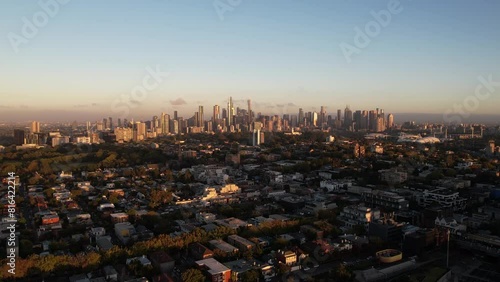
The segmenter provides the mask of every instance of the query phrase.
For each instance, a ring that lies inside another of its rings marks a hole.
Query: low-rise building
[[[195,263],[197,264],[199,268],[203,270],[206,275],[208,276],[210,281],[225,282],[229,282],[231,278],[231,270],[227,267],[218,261],[212,258],[208,258],[208,259],[196,261]]]
[[[438,188],[433,190],[426,190],[421,194],[417,198],[418,204],[423,207],[427,207],[432,205],[437,204],[442,207],[447,208],[451,208],[455,211],[459,211],[465,209],[467,201],[467,199],[460,197],[458,192],[453,191],[443,188]]]
[[[409,202],[403,197],[395,193],[379,190],[368,191],[362,192],[362,198],[365,203],[372,207],[381,207],[393,210],[405,210],[409,208]]]
[[[250,250],[254,248],[255,248],[255,244],[252,242],[244,238],[237,235],[231,235],[229,236],[228,237],[228,242],[233,245],[237,247],[242,252]]]
[[[117,223],[114,225],[115,233],[118,238],[123,245],[127,244],[130,240],[135,239],[136,239],[136,231],[133,225],[129,222],[124,222],[122,223]]]

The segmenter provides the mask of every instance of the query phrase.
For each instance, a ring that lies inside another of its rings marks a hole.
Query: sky
[[[175,110],[186,117],[190,116],[203,104],[206,119],[215,104],[226,107],[228,97],[232,96],[236,106],[246,107],[246,100],[251,98],[254,111],[269,114],[297,113],[300,106],[307,111],[318,111],[324,105],[330,115],[349,104],[352,110],[382,108],[387,113],[427,113],[439,116],[445,113],[458,113],[454,107],[474,100],[475,90],[481,83],[478,76],[500,82],[500,0],[465,0],[380,0],[372,1],[342,0],[275,0],[182,0],[172,1],[150,0],[139,1],[69,0],[13,1],[0,1],[0,121],[39,120],[95,120],[105,117],[150,118],[163,112],[171,114]],[[488,96],[466,111],[466,116],[497,115],[500,102],[500,85],[495,83]],[[355,40],[364,37],[369,41]]]

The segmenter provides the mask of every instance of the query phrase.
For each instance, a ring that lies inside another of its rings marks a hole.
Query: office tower
[[[30,132],[31,133],[39,133],[40,131],[40,126],[39,122],[35,121],[33,121],[32,123],[31,121]]]
[[[145,136],[146,134],[146,124],[142,122],[138,122],[136,123],[138,135],[141,136]]]
[[[388,114],[387,121],[387,127],[388,129],[392,129],[394,126],[394,115],[392,114]]]
[[[123,121],[123,127],[129,127],[129,121],[125,118]]]
[[[23,145],[25,142],[25,131],[21,129],[15,129],[14,132],[14,143],[17,145]]]
[[[106,130],[108,128],[107,119],[105,118],[104,117],[102,122],[104,130]]]
[[[86,131],[89,131],[91,127],[91,125],[90,121],[87,121],[86,124]]]
[[[118,122],[117,125],[118,127],[122,127],[122,125],[121,118],[118,118]]]
[[[371,110],[369,113],[369,130],[373,131],[377,131],[378,115],[376,111],[375,110]]]
[[[319,120],[319,125],[322,126],[326,123],[326,108],[323,106],[321,106]]]
[[[385,131],[385,120],[383,116],[379,116],[377,119],[376,132],[381,132]]]
[[[251,105],[251,101],[249,98],[247,102],[248,104],[248,121],[249,123],[252,122],[252,116]]]
[[[352,126],[353,118],[353,114],[349,107],[350,106],[346,106],[344,113],[344,127],[348,130],[350,130]]]
[[[255,146],[259,146],[261,143],[261,135],[262,123],[260,122],[253,122],[253,128],[252,141],[252,145]]]
[[[312,117],[312,122],[313,126],[318,126],[318,114],[315,112],[313,112]]]
[[[200,127],[204,127],[204,115],[203,106],[199,106],[198,117],[198,125],[196,126]]]
[[[175,134],[179,134],[179,121],[177,120],[173,120],[173,128],[172,133]]]
[[[164,135],[169,133],[170,127],[170,117],[168,114],[162,113],[160,117],[159,123],[160,123],[159,125],[161,129],[161,133],[164,134]]]
[[[164,134],[168,134],[169,132],[170,126],[169,122],[170,124],[170,115],[166,114],[164,114],[163,116],[162,133]]]
[[[173,118],[174,120],[178,120],[178,112],[176,111],[174,111]]]
[[[220,118],[220,109],[219,105],[214,105],[213,110],[213,116],[212,121],[214,121],[214,122],[219,120]]]
[[[489,143],[489,152],[490,154],[494,154],[495,152],[495,142],[494,140],[490,140]]]
[[[153,116],[152,121],[152,125],[153,129],[155,129],[159,127],[159,121],[158,116],[154,115],[156,116]]]
[[[113,130],[113,126],[114,128],[112,117],[108,117],[109,122],[109,126],[110,130]]]
[[[98,131],[103,131],[104,129],[103,122],[101,121],[96,121],[97,132]]]
[[[303,109],[301,108],[299,108],[298,121],[298,125],[300,126],[304,124],[304,118],[305,118]]]
[[[227,106],[227,125],[229,128],[232,124],[233,125],[234,108],[232,100],[232,97],[230,97]]]
[[[361,129],[362,112],[360,110],[356,110],[353,115],[354,125],[354,130],[357,131]]]
[[[338,109],[337,112],[337,120],[341,121],[339,120],[341,120],[342,113],[341,109]]]
[[[368,111],[362,111],[361,114],[361,122],[359,126],[359,129],[362,130],[366,130],[368,129],[369,119],[368,115]]]
[[[227,113],[227,109],[223,108],[222,111],[222,119],[223,119],[227,120],[228,116]]]

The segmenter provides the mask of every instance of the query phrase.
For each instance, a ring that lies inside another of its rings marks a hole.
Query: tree
[[[199,270],[194,268],[190,268],[183,272],[181,276],[182,276],[182,281],[187,282],[204,282],[206,279],[202,272]]]
[[[164,204],[168,202],[172,201],[172,194],[163,190],[155,189],[151,191],[150,196],[150,202],[149,204],[150,208],[154,209],[160,205],[160,204]]]
[[[335,270],[332,274],[333,277],[332,277],[334,281],[352,281],[354,280],[354,276],[352,272],[343,264],[340,264]]]
[[[250,270],[243,273],[241,279],[242,282],[250,282],[259,281],[260,275],[260,273],[256,270]]]

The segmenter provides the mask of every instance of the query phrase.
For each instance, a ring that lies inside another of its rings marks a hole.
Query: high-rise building
[[[170,125],[170,117],[168,114],[162,113],[160,117],[160,121],[161,133],[165,135],[169,133]]]
[[[173,118],[174,120],[178,120],[178,112],[176,111],[174,111]]]
[[[303,109],[301,108],[299,108],[298,120],[298,124],[299,126],[304,125],[304,118],[305,118]]]
[[[249,98],[247,102],[248,104],[248,122],[251,123],[253,119],[252,116],[251,104],[251,100]]]
[[[376,133],[377,132],[382,132],[386,130],[385,125],[385,120],[383,116],[379,116],[377,119]]]
[[[179,121],[177,120],[173,120],[173,129],[172,133],[175,134],[179,134]]]
[[[360,130],[367,130],[369,125],[369,118],[368,111],[364,110],[363,110],[361,114],[361,120],[360,127],[359,125]]]
[[[199,107],[198,116],[198,122],[197,126],[200,127],[204,127],[204,115],[203,106],[200,105]]]
[[[15,129],[14,132],[14,141],[15,145],[23,145],[25,142],[25,131],[21,129]]]
[[[253,146],[259,146],[261,143],[261,135],[262,123],[258,122],[254,122],[253,125],[252,143]]]
[[[118,122],[117,125],[118,127],[122,127],[122,125],[121,118],[118,118]]]
[[[388,114],[387,121],[387,127],[388,129],[392,129],[394,126],[394,115],[392,114]]]
[[[313,126],[318,126],[318,114],[317,112],[313,112],[312,118],[312,122]]]
[[[323,106],[321,106],[319,118],[319,125],[322,126],[326,123],[326,108]]]
[[[353,116],[354,126],[354,130],[357,131],[361,129],[362,112],[359,110],[358,110],[354,112]]]
[[[35,121],[34,120],[31,124],[30,131],[30,133],[39,133],[40,131],[40,126],[39,122]]]
[[[113,126],[114,128],[112,117],[110,117],[108,118],[109,122],[109,127],[112,132],[113,130]]]
[[[222,111],[222,119],[223,119],[227,120],[228,118],[227,109],[223,108]]]
[[[103,126],[103,130],[106,130],[108,128],[107,119],[105,118],[104,117],[102,122]]]
[[[153,116],[152,121],[152,125],[153,129],[155,129],[159,127],[159,121],[158,116],[154,115],[156,116]]]
[[[378,117],[378,115],[376,111],[375,110],[371,110],[369,113],[369,130],[372,131],[377,131]]]
[[[219,120],[220,118],[220,109],[219,105],[214,105],[213,110],[213,116],[212,121],[215,122]]]
[[[351,130],[353,121],[353,114],[349,107],[350,106],[346,106],[344,113],[344,126],[347,130]]]
[[[228,123],[228,127],[230,127],[234,122],[233,117],[234,119],[234,107],[232,99],[232,97],[230,97],[228,102],[227,115],[228,115],[227,119]]]

